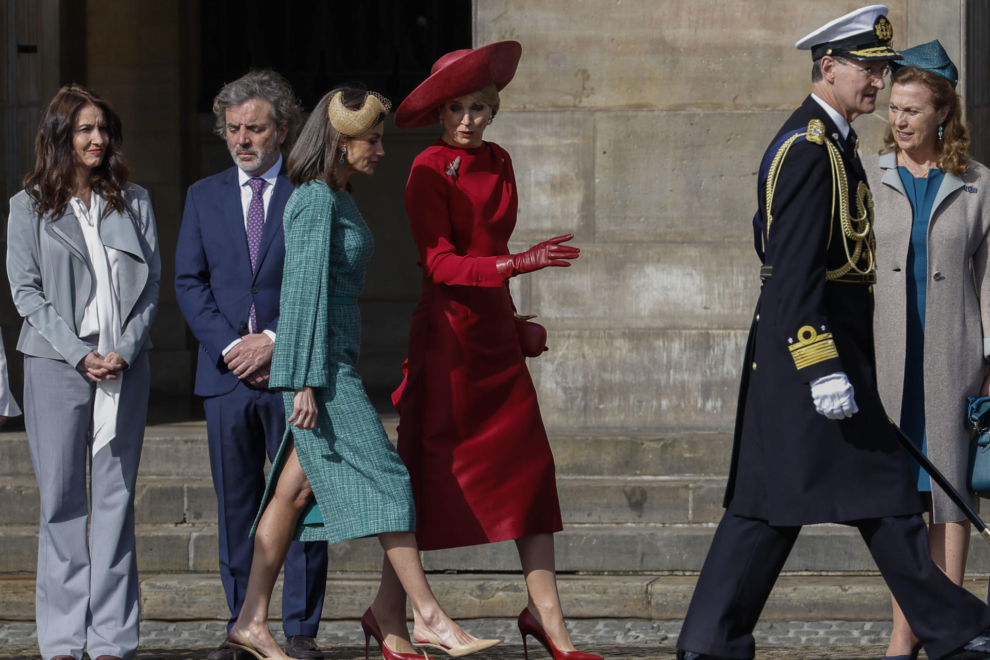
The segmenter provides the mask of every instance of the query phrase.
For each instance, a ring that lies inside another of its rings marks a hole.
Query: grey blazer
[[[93,347],[78,338],[77,330],[95,282],[95,277],[78,220],[69,205],[52,220],[40,218],[34,209],[34,201],[22,190],[11,199],[8,226],[7,271],[15,306],[24,320],[17,347],[25,355],[63,360],[75,367]],[[112,209],[100,224],[104,244],[123,252],[118,264],[122,337],[114,350],[130,365],[143,350],[150,348],[149,330],[157,312],[161,266],[155,220],[147,190],[133,184],[124,193],[128,213],[121,214]]]

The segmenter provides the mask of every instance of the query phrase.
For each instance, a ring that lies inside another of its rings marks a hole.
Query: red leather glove
[[[561,245],[573,238],[573,233],[553,238],[537,245],[522,253],[497,257],[496,262],[496,268],[498,273],[503,279],[549,267],[570,267],[569,260],[578,258],[580,249],[572,246]]]

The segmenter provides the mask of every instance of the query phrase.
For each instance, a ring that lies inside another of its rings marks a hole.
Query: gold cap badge
[[[893,30],[892,25],[886,17],[882,15],[877,18],[877,19],[874,25],[874,31],[878,39],[882,41],[890,41],[893,37]]]

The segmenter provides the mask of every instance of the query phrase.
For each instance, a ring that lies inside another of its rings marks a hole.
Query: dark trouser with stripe
[[[727,658],[752,659],[756,653],[752,631],[802,527],[773,527],[765,521],[737,516],[727,510],[719,526],[702,571],[677,643],[678,649]],[[858,528],[887,584],[929,657],[938,658],[959,648],[990,626],[990,607],[949,580],[930,558],[927,529],[920,514],[855,521],[850,524]]]

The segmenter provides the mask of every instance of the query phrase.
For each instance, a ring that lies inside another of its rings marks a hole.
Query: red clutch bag
[[[547,331],[542,325],[527,320],[534,317],[524,317],[516,316],[515,323],[521,349],[525,357],[532,358],[538,357],[547,350],[546,344],[547,340]]]

